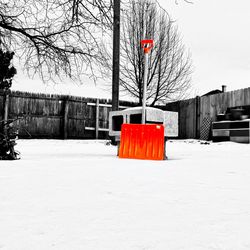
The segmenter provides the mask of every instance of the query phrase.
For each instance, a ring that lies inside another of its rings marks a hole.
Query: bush
[[[8,120],[7,122],[3,121],[1,121],[2,125],[1,127],[0,138],[0,160],[15,160],[20,159],[18,151],[15,151],[14,146],[16,145],[16,141],[18,133],[18,130],[13,127],[13,124],[14,120]]]
[[[13,127],[13,120],[8,119],[6,120],[1,121],[0,126],[0,160],[14,160],[19,159],[19,153],[13,149],[16,144],[17,130],[16,131]],[[12,84],[12,80],[14,76],[17,72],[14,66],[10,65],[14,55],[14,52],[7,51],[3,51],[0,47],[0,89],[4,90],[5,95],[9,90]]]

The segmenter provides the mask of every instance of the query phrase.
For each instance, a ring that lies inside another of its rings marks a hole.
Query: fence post
[[[4,121],[6,122],[8,120],[9,108],[9,92],[5,92],[4,99]]]
[[[63,139],[67,139],[68,137],[68,117],[69,103],[68,98],[65,98],[64,101],[64,106],[63,121]]]
[[[9,112],[9,95],[10,91],[8,90],[4,92],[3,105],[4,108],[3,113],[3,118],[5,124],[8,120]],[[6,133],[6,127],[4,126],[3,132]]]
[[[196,96],[195,100],[196,106],[195,110],[196,110],[195,114],[196,124],[195,123],[196,131],[196,135],[195,133],[196,139],[199,139],[200,135],[200,96]]]
[[[95,132],[95,138],[98,139],[99,135],[99,99],[97,99],[96,102],[96,121],[95,125],[96,123]]]

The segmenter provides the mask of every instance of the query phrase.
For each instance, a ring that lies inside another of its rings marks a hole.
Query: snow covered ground
[[[19,140],[17,149],[22,153],[21,161],[0,161],[0,250],[146,250],[235,250],[250,249],[250,149],[250,145],[231,143],[213,143],[209,145],[202,145],[196,141],[179,141],[167,142],[168,161],[151,161],[120,159],[116,157],[116,148],[103,142],[72,140]]]

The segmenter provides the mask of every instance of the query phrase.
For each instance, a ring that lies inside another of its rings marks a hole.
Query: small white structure
[[[177,137],[178,135],[178,113],[176,112],[169,111],[165,111],[155,108],[150,107],[146,107],[146,119],[145,117],[146,124],[163,124],[165,128],[164,135],[166,137]],[[109,134],[110,136],[114,136],[119,140],[120,135],[121,131],[121,126],[123,123],[134,124],[141,124],[142,118],[142,107],[133,107],[135,108],[130,108],[120,111],[111,111],[109,114]]]

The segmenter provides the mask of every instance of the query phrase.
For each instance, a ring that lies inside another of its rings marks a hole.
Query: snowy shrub
[[[14,146],[16,145],[16,141],[18,133],[17,128],[16,130],[13,126],[13,120],[9,120],[6,122],[2,121],[0,133],[0,160],[13,160],[20,159],[19,156],[19,152],[15,151]]]

